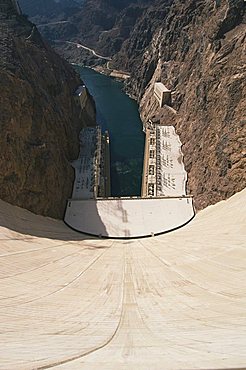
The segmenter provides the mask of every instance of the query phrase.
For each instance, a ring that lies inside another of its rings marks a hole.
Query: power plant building
[[[171,90],[168,89],[164,84],[160,82],[156,82],[154,86],[154,95],[158,102],[160,107],[163,107],[164,104],[170,104],[171,102]]]

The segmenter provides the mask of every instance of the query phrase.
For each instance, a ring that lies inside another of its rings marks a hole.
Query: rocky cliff
[[[54,31],[55,38],[59,38],[81,42],[101,53],[113,57],[110,67],[130,71],[132,76],[125,89],[139,102],[143,121],[150,119],[175,125],[183,143],[186,168],[189,174],[188,189],[195,197],[195,204],[198,209],[226,198],[245,187],[246,183],[245,146],[246,127],[245,108],[245,81],[246,75],[245,44],[245,0],[185,0],[127,0],[120,2],[116,0],[86,0],[80,11],[67,18],[69,22],[53,30],[47,29],[45,34],[51,39]],[[172,107],[159,108],[153,96],[154,81],[161,81],[172,90]],[[58,49],[72,60],[96,63],[95,58],[92,62],[81,49],[63,44]]]
[[[84,124],[95,125],[95,111],[93,102],[89,95],[86,106],[82,114],[73,97],[73,93],[81,81],[70,66],[51,50],[42,40],[35,26],[26,20],[24,16],[15,14],[14,9],[5,13],[2,8],[0,24],[0,86],[1,90],[0,101],[0,198],[11,203],[28,209],[36,213],[62,219],[67,199],[71,194],[74,174],[69,161],[77,157],[79,147],[78,134]]]
[[[186,168],[189,174],[188,189],[195,197],[195,204],[198,210],[218,201],[229,197],[246,186],[246,154],[245,150],[246,122],[245,110],[246,106],[246,74],[245,41],[246,37],[245,18],[245,4],[244,0],[200,1],[189,0],[184,3],[180,1],[174,1],[166,13],[167,7],[163,7],[164,20],[157,22],[155,17],[146,15],[142,22],[147,23],[147,29],[152,29],[155,23],[155,31],[150,42],[143,52],[140,57],[132,50],[135,42],[144,44],[145,40],[143,33],[138,32],[144,24],[140,22],[131,39],[126,41],[123,49],[128,51],[129,58],[123,63],[134,72],[128,88],[131,93],[139,100],[142,118],[145,123],[149,118],[166,123],[171,123],[175,125],[183,143],[183,149]],[[173,93],[173,107],[175,111],[165,107],[160,109],[153,96],[153,89],[155,81],[162,81]],[[162,2],[157,2],[155,10],[161,11]],[[121,58],[118,54],[117,61]]]
[[[113,0],[88,0],[80,1],[78,6],[66,7],[68,0],[63,0],[57,4],[53,2],[44,1],[42,6],[38,0],[20,0],[27,14],[31,16],[34,23],[41,24],[40,30],[44,38],[48,40],[57,50],[61,54],[71,61],[89,64],[94,64],[101,61],[97,58],[93,57],[93,55],[82,49],[77,50],[76,46],[68,45],[65,43],[53,43],[54,40],[79,42],[92,48],[106,56],[112,56],[121,50],[122,44],[130,35],[137,21],[143,14],[152,1],[150,0],[123,0],[119,1]]]
[[[49,19],[57,17],[68,16],[74,13],[80,7],[84,0],[41,0],[43,1],[35,0],[19,0],[19,3],[24,13],[31,17],[39,17],[45,19]]]
[[[246,186],[245,139],[246,133],[245,102],[246,56],[245,49],[245,0],[218,0],[214,1],[192,0],[183,1],[179,0],[129,1],[117,10],[118,1],[94,0],[87,0],[85,4],[86,19],[74,19],[78,29],[83,30],[82,38],[88,45],[105,54],[113,57],[112,67],[132,72],[132,78],[128,81],[127,90],[140,104],[141,115],[144,123],[151,119],[175,125],[183,143],[186,168],[189,174],[188,189],[195,197],[195,204],[198,210],[227,197]],[[159,108],[153,96],[154,81],[161,81],[172,90],[172,107]],[[109,15],[100,17],[104,13]]]

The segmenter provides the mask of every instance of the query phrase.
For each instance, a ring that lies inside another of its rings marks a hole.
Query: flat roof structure
[[[27,211],[0,201],[0,362],[0,370],[40,369],[79,370],[154,370],[245,369],[246,359],[246,285],[245,257],[246,189],[226,201],[221,202],[198,213],[195,219],[182,229],[152,238],[129,240],[115,240],[94,238],[74,232],[60,221],[35,215]]]
[[[158,101],[161,108],[164,104],[170,104],[171,102],[171,90],[168,89],[164,84],[160,82],[156,82],[154,85],[154,96]]]
[[[82,129],[80,136],[80,149],[79,158],[71,163],[75,170],[75,177],[72,195],[73,199],[89,199],[93,198],[97,195],[96,192],[97,182],[99,169],[98,165],[99,165],[100,158],[98,158],[100,150],[101,149],[97,147],[100,142],[101,131],[99,127],[90,127]]]
[[[159,91],[165,93],[163,92],[168,92],[168,93],[172,91],[170,90],[161,82],[156,82],[154,86],[156,90],[157,88]]]
[[[156,133],[156,151],[157,155],[156,162],[157,188],[157,196],[177,196],[186,195],[186,191],[187,173],[185,170],[183,162],[183,155],[181,149],[182,145],[178,135],[177,135],[173,126],[167,126],[155,125]]]
[[[97,236],[116,238],[132,238],[150,236],[166,232],[180,227],[188,223],[194,216],[192,197],[144,199],[135,197],[131,198],[117,198],[86,200],[69,200],[64,220],[69,226],[78,231]]]
[[[149,197],[182,196],[186,195],[186,191],[187,173],[184,167],[183,160],[183,155],[181,149],[182,145],[178,135],[177,135],[173,126],[166,126],[157,124],[153,124],[150,128],[146,127],[146,143],[145,147],[144,170],[142,182],[142,197]]]

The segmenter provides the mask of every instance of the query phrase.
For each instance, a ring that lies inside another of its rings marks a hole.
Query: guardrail
[[[98,201],[113,200],[144,200],[163,199],[193,199],[193,195],[186,195],[182,196],[167,196],[149,197],[151,196],[145,197],[136,196],[122,197],[98,197],[94,199],[82,199],[84,198],[78,199],[68,199],[68,201],[90,201],[94,200]]]

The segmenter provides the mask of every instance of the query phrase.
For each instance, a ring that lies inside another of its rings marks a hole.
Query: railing
[[[147,196],[149,197],[132,196],[126,197],[128,196],[122,197],[98,197],[94,199],[68,199],[69,202],[74,201],[80,201],[84,200],[89,201],[93,200],[94,201],[116,200],[148,200],[159,199],[157,200],[164,199],[193,199],[193,195],[185,195],[181,196]]]

